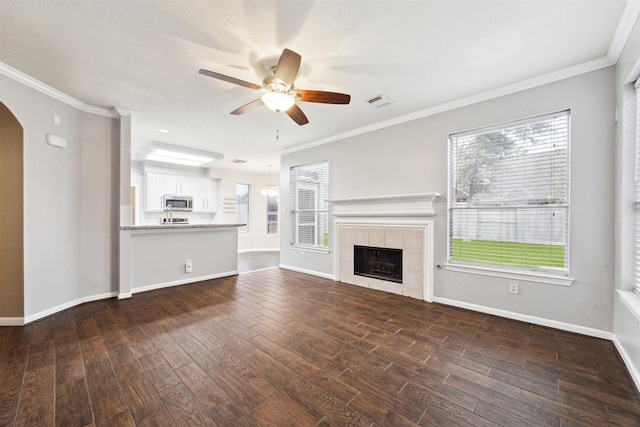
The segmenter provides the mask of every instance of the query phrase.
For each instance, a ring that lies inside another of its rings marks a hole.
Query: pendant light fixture
[[[261,190],[261,194],[264,196],[272,197],[276,197],[278,194],[278,186],[274,185],[271,185],[271,169],[272,165],[268,165],[269,171],[269,179],[268,184],[265,188]]]

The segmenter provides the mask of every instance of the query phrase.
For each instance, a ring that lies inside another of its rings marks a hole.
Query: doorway
[[[23,129],[17,119],[4,104],[0,102],[0,180],[3,184],[0,188],[0,198],[3,202],[4,207],[0,220],[0,284],[0,319],[24,318],[24,197],[23,190],[24,186],[23,159]]]

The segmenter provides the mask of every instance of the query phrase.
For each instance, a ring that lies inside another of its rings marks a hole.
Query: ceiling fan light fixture
[[[273,112],[285,112],[299,127],[310,122],[296,101],[326,104],[349,104],[351,97],[347,94],[315,90],[308,90],[294,89],[295,80],[300,70],[301,56],[292,50],[285,48],[280,56],[276,65],[272,69],[272,74],[263,79],[262,86],[219,73],[203,69],[198,70],[200,74],[226,82],[254,90],[263,91],[262,97],[231,111],[231,115],[240,115],[266,104]]]
[[[268,108],[275,112],[282,112],[287,110],[292,107],[295,103],[293,96],[284,93],[278,92],[267,92],[263,94],[261,99]]]

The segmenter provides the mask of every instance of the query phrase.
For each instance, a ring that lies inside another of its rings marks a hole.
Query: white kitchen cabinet
[[[216,194],[215,190],[216,186],[214,180],[209,178],[194,178],[192,182],[192,186],[194,202],[193,208],[194,212],[216,212],[215,199]]]
[[[198,212],[211,213],[216,211],[216,180],[209,178],[194,177],[148,172],[146,174],[146,211],[155,212],[159,212],[163,211],[162,200],[162,195],[184,195],[193,197],[193,212]]]
[[[207,212],[216,212],[216,200],[217,194],[216,190],[217,186],[217,181],[213,179],[204,179],[204,192],[205,196],[204,203],[204,210]]]
[[[194,212],[202,212],[205,210],[205,206],[204,199],[205,201],[204,184],[204,179],[198,178],[194,178],[192,182],[193,209]]]
[[[193,196],[193,180],[198,178],[176,175],[165,175],[165,194],[178,195],[182,195]]]
[[[165,175],[156,173],[147,173],[145,182],[146,202],[146,211],[163,211],[162,202],[162,197],[165,193]]]

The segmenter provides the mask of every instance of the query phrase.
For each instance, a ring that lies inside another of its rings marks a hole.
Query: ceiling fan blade
[[[285,84],[288,90],[292,86],[300,68],[301,56],[295,52],[285,48],[282,53],[277,63],[274,76],[276,83],[279,81]]]
[[[231,83],[252,89],[261,89],[262,86],[252,83],[244,81],[239,79],[207,70],[201,68],[199,71],[200,74]]]
[[[297,124],[301,126],[307,124],[308,120],[306,116],[296,103],[292,107],[287,110],[286,111],[287,115],[294,120]]]
[[[296,100],[306,102],[310,102],[332,104],[350,104],[350,95],[346,94],[331,92],[320,91],[310,90],[296,90]]]
[[[264,103],[260,97],[259,99],[255,100],[244,105],[231,112],[230,114],[235,115],[240,115],[252,110],[263,105],[264,105]]]

